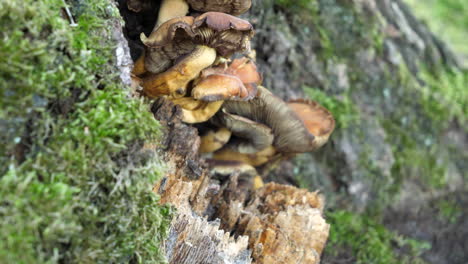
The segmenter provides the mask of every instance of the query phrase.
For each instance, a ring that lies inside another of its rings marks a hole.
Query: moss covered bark
[[[159,263],[165,261],[158,247],[166,233],[172,212],[170,207],[156,205],[158,198],[151,191],[152,186],[164,169],[157,154],[142,148],[143,142],[157,142],[159,125],[148,111],[148,104],[128,97],[128,88],[122,85],[115,66],[113,23],[120,23],[117,10],[112,2],[103,0],[84,1],[67,1],[79,26],[71,27],[64,10],[64,2],[57,0],[35,1],[7,1],[0,2],[0,92],[0,129],[2,136],[0,140],[0,259],[9,263],[112,263],[131,262]]]
[[[283,164],[274,173],[267,175],[270,179],[290,182],[312,189],[320,189],[327,195],[331,223],[331,243],[326,249],[325,263],[379,263],[427,261],[433,263],[446,258],[455,263],[465,263],[467,258],[463,253],[455,256],[438,243],[439,233],[426,219],[434,218],[429,214],[409,214],[414,211],[422,212],[444,197],[454,192],[466,190],[466,172],[468,162],[466,133],[467,99],[467,71],[459,68],[458,58],[425,25],[416,19],[409,8],[401,0],[362,1],[321,0],[312,1],[267,0],[254,2],[253,8],[248,16],[254,21],[257,32],[254,43],[260,68],[264,71],[264,85],[286,99],[308,95],[330,109],[337,119],[337,128],[328,144],[316,153],[301,155],[292,162]],[[413,230],[401,228],[405,221],[424,224]],[[459,244],[461,240],[444,238],[445,243]],[[459,1],[432,1],[449,5]],[[448,225],[454,234],[459,225]],[[363,244],[361,237],[367,237],[368,243]],[[421,242],[415,244],[413,238]],[[405,250],[409,247],[418,250]]]

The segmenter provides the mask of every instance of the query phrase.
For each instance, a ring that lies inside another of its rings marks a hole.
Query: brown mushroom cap
[[[252,97],[247,89],[241,81],[235,76],[224,74],[214,74],[208,76],[204,78],[193,88],[192,93],[192,97],[200,100],[207,101],[230,100],[247,100]]]
[[[192,91],[192,96],[197,99],[209,101],[224,100],[251,100],[257,93],[257,85],[261,84],[262,78],[255,65],[250,59],[244,57],[240,59],[235,59],[227,68],[222,65],[217,67],[213,67],[203,70],[200,77]]]
[[[195,35],[189,34],[195,18],[188,16],[186,17],[178,17],[171,19],[156,29],[151,35],[153,46],[146,47],[145,68],[152,73],[160,73],[165,71],[173,65],[177,59],[184,55],[191,53],[195,49],[196,44],[190,40]],[[148,41],[142,32],[141,38],[143,42]]]
[[[252,59],[245,57],[243,57],[238,59],[234,59],[225,72],[237,76],[243,83],[247,84],[252,83],[257,85],[261,85],[263,79],[256,66]]]
[[[316,149],[321,142],[316,141],[314,136],[308,129],[303,121],[295,111],[291,108],[282,100],[275,96],[264,87],[259,86],[259,91],[257,97],[249,101],[244,102],[236,101],[226,101],[223,106],[223,110],[228,113],[239,115],[247,118],[253,121],[264,124],[271,128],[275,137],[273,145],[277,151],[284,153],[295,153],[312,151]]]
[[[183,98],[170,99],[174,104],[179,105],[182,109],[182,121],[189,123],[198,123],[205,122],[218,112],[222,105],[224,101],[207,102],[196,100],[190,97],[181,97]]]
[[[250,50],[250,39],[254,33],[252,25],[247,21],[227,14],[216,12],[208,12],[199,16],[193,20],[187,17],[171,19],[152,32],[148,38],[142,33],[140,37],[144,45],[151,48],[156,48],[167,45],[173,41],[177,36],[176,32],[180,29],[178,36],[184,39],[190,38],[194,44],[205,45],[216,49],[221,56],[229,56],[236,52],[245,52]]]
[[[298,99],[294,100],[290,100],[287,105],[295,112],[304,123],[310,133],[312,133],[315,137],[315,143],[317,148],[321,147],[321,146],[327,142],[329,137],[333,131],[335,127],[335,121],[331,113],[325,108],[316,102],[314,101],[302,99]]]
[[[232,139],[227,146],[234,151],[245,154],[253,154],[261,151],[271,146],[274,138],[271,129],[263,124],[258,123],[241,116],[225,113],[220,111],[209,120],[213,124],[219,127],[224,127],[231,131],[231,132],[236,138]]]
[[[254,34],[253,26],[248,21],[226,14],[218,12],[207,12],[197,17],[195,20],[192,28],[197,34],[198,41],[216,49],[221,56],[228,57],[237,52],[250,52],[250,40]]]
[[[195,10],[204,12],[213,11],[225,13],[237,16],[246,12],[251,6],[251,0],[220,0],[222,1],[216,0],[217,1],[211,0],[187,0],[191,7]]]

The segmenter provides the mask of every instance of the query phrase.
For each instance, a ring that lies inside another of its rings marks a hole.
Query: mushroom
[[[223,101],[210,102],[206,102],[194,99],[190,97],[182,97],[180,98],[171,99],[173,103],[180,106],[182,110],[182,121],[188,123],[197,123],[204,122],[211,118],[221,107],[223,103]]]
[[[240,79],[235,76],[224,74],[215,74],[202,78],[201,81],[192,89],[192,96],[193,98],[205,101],[232,100],[247,100],[251,99],[256,91],[249,91],[246,86],[242,83]]]
[[[173,95],[176,90],[179,95],[184,95],[186,91],[187,85],[190,81],[197,77],[202,70],[213,64],[216,58],[216,53],[225,56],[229,56],[238,51],[245,51],[250,48],[249,41],[254,32],[249,22],[226,14],[214,12],[208,12],[196,18],[190,17],[174,18],[161,25],[157,30],[152,32],[148,39],[142,32],[141,38],[142,42],[147,46],[147,54],[145,57],[145,67],[149,72],[156,73],[163,71],[169,65],[179,56],[185,53],[184,58],[179,60],[174,66],[165,72],[157,75],[152,75],[143,79],[143,86],[145,94],[151,97],[163,95]],[[190,51],[192,47],[194,51]]]
[[[151,73],[157,74],[165,71],[171,67],[177,59],[184,55],[191,53],[196,48],[196,44],[191,41],[193,34],[186,34],[186,32],[191,33],[191,27],[194,21],[194,17],[186,16],[188,17],[175,18],[162,25],[157,31],[152,33],[155,42],[161,44],[154,47],[147,47],[145,53],[137,60],[144,60],[144,64],[145,70]]]
[[[227,128],[236,138],[232,139],[230,143],[226,147],[241,154],[254,154],[263,150],[272,145],[273,139],[273,134],[270,128],[262,124],[255,122],[244,117],[219,111],[210,121],[213,124],[219,127]]]
[[[212,129],[209,130],[204,134],[200,136],[201,140],[200,149],[199,148],[200,153],[208,153],[213,152],[220,149],[222,147],[228,142],[231,136],[231,131],[226,128],[221,127],[216,130]]]
[[[200,71],[209,66],[216,60],[216,51],[209,47],[200,45],[196,47],[194,51],[183,58],[175,65],[166,71],[162,73],[143,78],[142,81],[143,81],[142,85],[144,94],[153,98],[163,95],[171,95],[174,97],[179,97],[185,95],[187,86],[188,83],[199,75]]]
[[[193,9],[198,11],[205,12],[213,11],[225,13],[230,14],[236,16],[240,15],[246,12],[251,6],[251,0],[193,0],[187,0],[187,1]]]
[[[314,145],[316,149],[324,145],[328,141],[329,137],[333,131],[335,126],[335,121],[331,113],[325,108],[316,102],[314,101],[303,99],[297,99],[288,101],[288,105],[299,117],[303,122],[307,128],[309,132],[315,136]]]
[[[273,146],[270,146],[265,149],[259,152],[252,154],[246,154],[240,153],[227,147],[225,147],[213,153],[213,159],[229,161],[230,160],[243,162],[255,167],[262,165],[273,159],[278,154]]]
[[[237,16],[247,11],[251,6],[251,0],[185,0],[163,0],[160,6],[158,16],[158,20],[156,24],[156,28],[165,22],[173,18],[184,16],[188,13],[189,5],[192,9],[203,12],[208,12],[212,11],[225,13]],[[141,2],[139,5],[133,4],[131,6],[142,6],[145,1],[143,0],[137,1],[133,0],[130,2]],[[137,9],[140,10],[141,8]]]
[[[244,57],[240,59],[235,59],[228,67],[222,66],[208,68],[202,71],[200,79],[195,85],[194,89],[192,91],[192,96],[197,99],[208,101],[225,100],[250,100],[257,94],[257,85],[261,84],[262,78],[255,65],[250,59]]]
[[[275,96],[264,87],[259,86],[257,97],[249,101],[244,102],[240,101],[226,101],[222,109],[227,113],[238,115],[249,119],[255,122],[263,124],[271,128],[274,136],[273,146],[278,152],[285,153],[296,153],[312,151],[324,144],[333,130],[335,123],[331,113],[317,103],[308,103],[304,100],[291,101],[291,107],[281,99]],[[315,136],[314,133],[320,133]],[[324,122],[317,121],[321,120]]]
[[[176,18],[185,16],[188,13],[189,7],[186,1],[184,0],[163,0],[161,3],[158,15],[158,19],[156,24],[155,29],[167,21]]]
[[[230,15],[218,12],[207,12],[195,18],[191,17],[183,17],[171,19],[152,32],[148,38],[143,33],[139,36],[144,45],[151,48],[160,48],[172,43],[174,40],[185,39],[191,39],[193,43],[200,45],[206,45],[216,49],[219,54],[224,57],[228,57],[236,52],[250,52],[250,44],[249,40],[253,36],[254,32],[252,25],[247,21]]]

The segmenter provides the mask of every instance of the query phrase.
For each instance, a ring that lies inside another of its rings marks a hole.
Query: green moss
[[[115,70],[111,29],[118,10],[105,0],[74,1],[71,6],[79,26],[72,28],[62,14],[63,2],[59,0],[21,1],[8,0],[0,2],[0,56],[6,59],[0,61],[0,117],[2,137],[0,143],[0,258],[8,263],[121,263],[125,262],[156,263],[165,262],[159,247],[162,240],[167,234],[172,212],[171,207],[158,205],[158,197],[150,190],[165,169],[157,155],[140,151],[143,141],[156,141],[159,134],[160,126],[148,110],[149,106],[143,102],[128,97]]]
[[[437,201],[436,206],[438,209],[439,213],[439,217],[441,221],[447,222],[451,224],[455,223],[462,215],[463,209],[453,200],[441,200]]]
[[[435,75],[427,72],[422,73],[422,79],[426,82],[425,86],[420,87],[422,95],[422,104],[426,113],[429,117],[440,130],[446,129],[450,124],[452,120],[458,120],[461,126],[468,132],[467,118],[468,116],[468,71],[461,71],[453,70],[451,71],[443,71]]]
[[[400,236],[390,231],[374,220],[366,216],[341,210],[327,213],[327,219],[330,223],[331,227],[328,245],[326,248],[326,254],[335,255],[339,254],[339,250],[348,250],[348,254],[352,255],[355,259],[356,263],[380,263],[384,264],[399,263],[422,263],[418,256],[430,248],[429,244]],[[408,250],[408,254],[399,257],[395,250],[405,248]]]
[[[433,31],[439,36],[440,36],[458,52],[468,54],[468,48],[466,44],[466,36],[468,28],[468,18],[465,0],[430,0],[423,2],[415,0],[405,0],[413,9],[416,15],[425,20]]]
[[[309,16],[311,14],[310,12],[316,13],[318,9],[318,3],[317,1],[303,0],[274,0],[275,5],[279,6],[290,11],[294,12],[301,11],[305,11],[309,12]]]

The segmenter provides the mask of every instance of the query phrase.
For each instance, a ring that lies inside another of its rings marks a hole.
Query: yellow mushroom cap
[[[179,105],[182,109],[182,121],[189,123],[200,123],[206,121],[216,114],[221,107],[223,103],[223,101],[210,102],[206,102],[194,99],[190,97],[181,97],[183,98],[170,99],[174,104]]]
[[[315,101],[300,99],[290,100],[287,105],[295,112],[305,125],[309,132],[315,136],[315,143],[317,148],[321,146],[326,143],[329,137],[333,131],[335,127],[335,121],[331,113],[325,108],[316,102]]]

